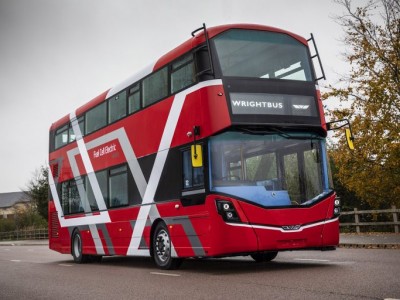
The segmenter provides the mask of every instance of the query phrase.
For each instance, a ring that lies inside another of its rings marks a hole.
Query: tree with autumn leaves
[[[351,122],[354,135],[355,151],[350,151],[344,142],[343,131],[336,131],[330,153],[336,169],[336,178],[345,188],[354,193],[359,198],[369,203],[371,207],[387,207],[393,204],[400,208],[400,0],[392,0],[368,1],[363,7],[354,7],[354,3],[350,0],[335,0],[345,8],[346,13],[337,19],[345,31],[344,41],[348,50],[344,57],[351,67],[349,75],[341,78],[337,86],[328,86],[328,92],[323,95],[323,99],[332,98],[340,100],[341,106],[330,111],[331,119],[341,119],[348,118]]]

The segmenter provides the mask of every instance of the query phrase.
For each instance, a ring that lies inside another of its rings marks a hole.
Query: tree
[[[47,222],[46,219],[41,216],[38,212],[35,206],[29,206],[26,208],[15,208],[14,211],[14,216],[13,220],[15,225],[15,229],[18,230],[25,229],[29,229],[42,228],[47,226]]]
[[[26,193],[32,200],[35,208],[37,212],[40,216],[46,220],[48,219],[48,193],[49,189],[48,180],[48,168],[43,166],[40,169],[35,171],[32,178],[28,184],[28,189]]]
[[[362,7],[353,8],[352,0],[337,0],[336,2],[345,8],[346,14],[338,18],[339,23],[343,26],[345,34],[344,41],[348,48],[345,58],[351,67],[349,76],[341,78],[337,87],[328,86],[329,91],[323,95],[324,99],[331,97],[339,99],[344,105],[331,111],[331,116],[335,119],[347,118],[351,120],[354,134],[356,150],[352,153],[344,144],[334,143],[331,153],[337,168],[337,176],[344,187],[351,191],[374,207],[384,207],[393,204],[400,206],[400,4],[399,0],[391,0],[369,1]],[[343,140],[343,132],[337,131],[335,140]]]
[[[361,199],[353,192],[348,190],[340,181],[338,177],[338,169],[334,161],[330,155],[330,164],[332,175],[333,184],[335,191],[340,198],[341,202],[341,208],[343,211],[347,211],[351,210],[355,207],[362,210],[367,210],[371,209],[370,205]]]

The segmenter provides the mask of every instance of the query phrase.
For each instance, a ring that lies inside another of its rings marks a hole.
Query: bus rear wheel
[[[159,222],[156,226],[153,234],[152,241],[152,247],[153,259],[157,266],[162,269],[166,270],[177,269],[182,264],[182,259],[172,257],[172,245],[170,235],[167,227],[164,222]]]
[[[274,251],[276,252],[268,252],[258,253],[254,253],[250,255],[256,262],[267,262],[271,261],[277,257],[278,252]]]
[[[72,237],[71,251],[72,257],[73,255],[74,262],[80,264],[88,262],[90,257],[89,255],[84,255],[82,251],[83,246],[82,244],[82,240],[80,232],[77,230],[75,230]]]

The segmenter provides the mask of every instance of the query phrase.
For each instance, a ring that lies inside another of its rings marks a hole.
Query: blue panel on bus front
[[[218,187],[214,187],[213,190],[214,191],[239,197],[264,206],[284,206],[291,205],[290,198],[288,192],[284,190],[276,191],[270,191],[266,190],[264,186],[220,186]]]

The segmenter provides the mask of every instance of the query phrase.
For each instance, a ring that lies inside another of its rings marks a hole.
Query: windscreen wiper
[[[287,139],[307,140],[314,139],[321,140],[324,139],[320,136],[316,134],[311,133],[306,135],[300,135],[293,131],[294,135],[289,134],[291,133],[286,132],[274,127],[271,127],[267,130],[253,130],[246,128],[239,128],[243,131],[251,134],[258,135],[278,134],[278,135]]]

